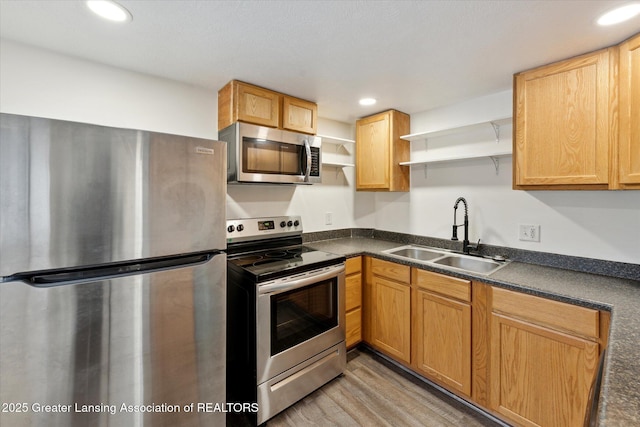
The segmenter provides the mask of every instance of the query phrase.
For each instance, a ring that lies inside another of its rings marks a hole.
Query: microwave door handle
[[[305,171],[304,182],[309,182],[309,178],[311,169],[312,161],[310,144],[306,138],[303,142],[305,150],[306,156],[306,167]]]

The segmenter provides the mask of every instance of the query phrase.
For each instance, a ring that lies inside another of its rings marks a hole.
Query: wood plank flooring
[[[339,427],[364,426],[379,426],[400,427],[404,426],[451,427],[497,426],[501,425],[467,407],[461,403],[396,367],[376,354],[367,350],[356,349],[348,353],[347,369],[344,375],[334,380],[268,421],[268,427],[292,427],[335,426]]]

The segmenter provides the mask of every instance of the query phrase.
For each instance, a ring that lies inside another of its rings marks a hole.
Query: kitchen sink
[[[429,261],[437,258],[441,258],[444,254],[443,252],[417,247],[403,247],[405,248],[395,249],[387,253],[391,255],[414,259],[414,260]]]
[[[502,261],[498,262],[491,259],[480,256],[460,254],[449,250],[418,246],[414,245],[408,245],[383,251],[383,253],[399,258],[412,260],[420,263],[458,270],[483,275],[488,275],[496,271],[510,262],[508,261]]]
[[[435,264],[451,267],[468,271],[481,274],[489,274],[496,270],[504,265],[504,263],[499,263],[488,259],[477,257],[468,257],[460,255],[455,255],[453,256],[448,256],[438,259],[432,262]]]

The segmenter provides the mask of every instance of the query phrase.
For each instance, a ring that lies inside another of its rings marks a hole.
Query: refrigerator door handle
[[[176,267],[190,266],[203,263],[209,260],[218,253],[206,252],[208,253],[192,254],[183,256],[115,264],[108,266],[103,266],[91,268],[77,269],[52,270],[36,272],[22,273],[13,275],[8,278],[13,281],[21,281],[35,287],[49,287],[66,285],[71,283],[85,281],[93,281],[97,279],[101,279],[124,276],[144,272],[149,272],[170,269]]]

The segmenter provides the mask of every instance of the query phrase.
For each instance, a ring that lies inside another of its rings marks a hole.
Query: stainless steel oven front
[[[344,319],[345,271],[344,263],[258,284],[256,321],[258,402],[258,423],[268,419],[297,400],[343,372],[346,365],[346,357]]]

